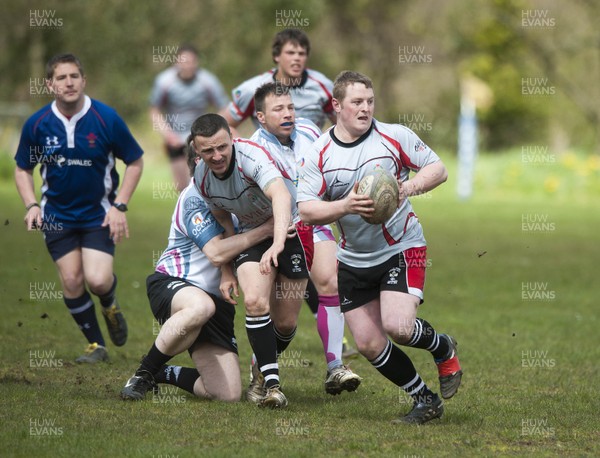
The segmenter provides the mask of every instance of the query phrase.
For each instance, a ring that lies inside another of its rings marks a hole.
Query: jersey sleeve
[[[224,232],[223,228],[216,220],[205,203],[200,197],[192,195],[186,198],[183,203],[183,220],[187,232],[187,236],[201,249],[213,238]]]
[[[324,200],[326,185],[324,177],[318,165],[319,157],[319,151],[312,145],[307,147],[303,153],[303,163],[301,163],[298,172],[298,177],[297,202],[316,200]]]
[[[404,165],[414,171],[417,171],[429,164],[437,162],[440,160],[439,156],[424,142],[420,138],[417,134],[407,127],[398,125],[398,135],[403,152],[402,161]]]
[[[161,73],[155,78],[152,89],[150,94],[150,98],[149,100],[150,106],[159,108],[163,106],[165,101],[165,95],[166,97],[163,81],[163,74]]]
[[[33,120],[30,118],[23,127],[17,151],[14,158],[18,167],[24,170],[33,170],[38,163],[39,153],[37,155],[36,152],[39,148],[35,141],[33,133]]]
[[[116,115],[113,127],[113,153],[126,164],[130,164],[140,158],[143,154],[143,150],[134,138],[127,126],[120,116]]]
[[[240,155],[240,161],[243,174],[248,178],[255,182],[263,191],[267,184],[276,178],[283,178],[280,172],[277,168],[272,158],[266,149],[253,142],[239,140],[236,144],[239,149]]]
[[[232,102],[229,103],[228,108],[229,113],[234,121],[240,122],[253,115],[254,109],[254,91],[250,86],[248,80],[232,90]]]

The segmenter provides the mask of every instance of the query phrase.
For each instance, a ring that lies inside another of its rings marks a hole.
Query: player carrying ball
[[[409,357],[387,337],[399,344],[431,351],[438,368],[442,398],[448,399],[455,394],[460,384],[462,373],[456,353],[456,343],[452,337],[437,333],[427,321],[416,317],[417,309],[423,300],[426,260],[426,244],[421,225],[407,197],[430,191],[445,181],[448,174],[440,158],[407,127],[381,123],[373,119],[375,101],[372,81],[360,73],[344,71],[335,79],[333,91],[333,106],[337,116],[337,124],[318,139],[305,153],[305,163],[300,172],[297,199],[301,220],[308,224],[326,224],[336,221],[340,230],[338,280],[341,307],[359,350],[381,374],[400,387],[413,398],[414,404],[410,413],[393,422],[422,424],[443,415],[443,402],[422,380]],[[372,215],[374,202],[367,196],[357,194],[358,181],[377,166],[387,169],[397,177],[400,188],[399,208],[386,223],[370,225],[360,217]],[[411,170],[417,173],[408,180]]]

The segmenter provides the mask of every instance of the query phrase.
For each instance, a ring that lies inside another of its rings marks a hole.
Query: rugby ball
[[[367,195],[373,200],[375,210],[371,217],[362,217],[368,224],[381,224],[390,219],[398,207],[399,191],[397,180],[389,171],[381,168],[377,168],[366,173],[359,182],[357,194],[362,195]]]

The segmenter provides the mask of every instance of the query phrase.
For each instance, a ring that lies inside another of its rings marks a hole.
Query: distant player
[[[254,94],[257,88],[268,82],[274,82],[289,87],[298,117],[308,118],[320,128],[324,125],[326,119],[335,120],[335,114],[331,104],[333,83],[321,73],[306,67],[311,48],[309,38],[301,29],[285,29],[275,35],[272,45],[272,57],[276,67],[260,75],[254,77],[242,83],[232,90],[232,101],[220,114],[226,118],[228,123],[232,127],[238,127],[246,118],[252,118],[256,128],[260,127],[256,114],[254,103]]]
[[[426,260],[426,244],[420,224],[407,197],[429,191],[446,181],[447,172],[440,158],[409,129],[399,125],[379,123],[373,117],[375,99],[372,82],[368,77],[355,72],[344,71],[334,82],[333,105],[337,115],[337,124],[317,140],[305,156],[305,165],[299,173],[298,203],[301,219],[310,224],[325,224],[336,220],[340,230],[338,280],[341,307],[359,350],[381,374],[400,387],[414,399],[414,405],[410,413],[396,421],[421,424],[443,415],[443,401],[422,381],[409,357],[389,340],[388,335],[398,344],[430,350],[438,367],[442,397],[447,399],[455,394],[460,384],[462,372],[456,353],[456,344],[453,338],[436,332],[428,322],[416,317],[418,306],[423,300]],[[370,225],[360,217],[372,215],[374,202],[367,196],[356,194],[358,182],[364,174],[377,167],[387,169],[397,177],[401,192],[399,208],[385,224]],[[417,173],[409,180],[410,170]]]
[[[321,134],[319,128],[309,120],[302,118],[295,118],[295,109],[287,87],[270,81],[257,89],[254,99],[258,120],[261,126],[250,139],[266,149],[270,154],[281,173],[293,199],[293,209],[294,221],[303,244],[311,277],[319,292],[318,301],[317,328],[323,344],[327,365],[325,388],[327,392],[334,395],[346,391],[355,391],[362,379],[342,364],[342,344],[344,328],[344,319],[340,309],[337,285],[336,241],[330,226],[306,226],[298,219],[295,201],[297,190],[298,164],[303,158],[303,154]],[[250,397],[262,388],[259,377],[254,377],[248,392]]]
[[[202,160],[197,166],[194,176],[196,186],[217,219],[226,228],[226,235],[234,234],[230,215],[235,215],[239,221],[239,232],[243,233],[258,226],[273,216],[274,222],[273,238],[256,245],[240,253],[234,262],[240,285],[244,293],[244,303],[246,310],[246,330],[260,370],[263,376],[266,390],[264,396],[256,400],[259,406],[274,408],[284,408],[288,402],[280,387],[280,380],[277,356],[285,350],[295,335],[298,315],[302,300],[294,295],[271,301],[272,293],[277,297],[277,291],[305,291],[308,275],[304,252],[299,238],[295,231],[288,237],[292,216],[292,200],[283,178],[267,151],[255,143],[244,139],[232,139],[228,124],[224,118],[215,114],[206,114],[197,119],[192,126],[191,145]]]
[[[55,101],[39,110],[25,123],[16,155],[15,179],[18,191],[26,207],[25,223],[28,230],[41,229],[50,254],[57,267],[63,290],[64,302],[89,344],[84,354],[76,359],[77,362],[90,363],[108,360],[108,353],[97,321],[93,301],[88,291],[99,297],[111,340],[117,346],[125,345],[128,333],[127,325],[116,299],[117,278],[112,271],[115,245],[129,235],[126,216],[127,206],[139,181],[143,167],[142,150],[119,115],[113,109],[85,95],[86,80],[80,59],[71,54],[62,54],[51,58],[46,67],[46,84],[55,97]],[[35,196],[33,170],[39,163],[43,182],[40,205]],[[119,176],[115,167],[116,159],[121,159],[126,165],[123,181],[119,189]]]
[[[173,214],[169,236],[169,244],[158,261],[155,272],[147,278],[147,292],[153,314],[162,327],[155,341],[133,376],[128,380],[121,392],[122,399],[142,400],[148,391],[157,391],[157,383],[172,384],[200,397],[225,401],[239,401],[241,394],[241,385],[237,345],[234,333],[235,302],[230,295],[230,288],[237,292],[237,283],[230,269],[226,269],[222,279],[218,266],[226,265],[240,252],[272,236],[272,225],[270,220],[253,230],[223,239],[224,230],[216,221],[196,189],[193,182],[180,195]],[[187,349],[196,367],[192,368],[166,365],[169,360]],[[191,152],[189,164],[192,171],[195,167],[196,154]]]
[[[150,113],[153,129],[159,131],[163,138],[166,152],[170,161],[174,180],[177,190],[181,191],[188,185],[190,177],[185,152],[185,142],[193,122],[197,117],[205,113],[211,106],[219,110],[224,108],[229,101],[221,83],[217,77],[207,70],[199,67],[199,57],[197,49],[191,45],[183,45],[178,48],[176,59],[176,64],[158,74],[154,82],[150,100]]]

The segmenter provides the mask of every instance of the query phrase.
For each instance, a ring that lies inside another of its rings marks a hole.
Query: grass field
[[[174,198],[166,165],[158,160],[150,161],[128,214],[132,236],[117,250],[118,295],[129,322],[130,338],[125,348],[110,348],[111,364],[93,367],[72,364],[86,344],[62,303],[57,275],[39,234],[25,233],[22,222],[23,211],[12,181],[0,181],[1,260],[0,277],[1,310],[0,373],[1,456],[141,456],[152,457],[233,456],[390,456],[397,457],[482,456],[600,456],[600,423],[597,381],[600,374],[600,340],[598,336],[598,262],[600,258],[599,161],[572,155],[530,163],[517,153],[480,159],[475,196],[465,203],[456,199],[454,178],[433,193],[413,200],[429,242],[430,265],[426,288],[426,300],[420,313],[439,330],[456,336],[464,372],[463,384],[456,397],[446,402],[444,419],[422,427],[393,425],[389,422],[411,408],[405,397],[362,358],[352,360],[349,365],[365,379],[357,392],[330,398],[322,388],[326,368],[315,324],[306,306],[301,313],[298,335],[282,359],[282,381],[291,406],[284,411],[263,411],[248,403],[228,404],[202,401],[171,387],[139,404],[119,401],[119,391],[153,341],[156,328],[147,303],[144,281],[165,245]],[[437,375],[431,357],[423,351],[407,349],[423,378],[437,390]],[[236,326],[245,385],[250,351],[243,326],[243,309],[238,307]],[[188,366],[188,356],[179,356],[175,361]],[[447,160],[453,178],[453,161]]]

